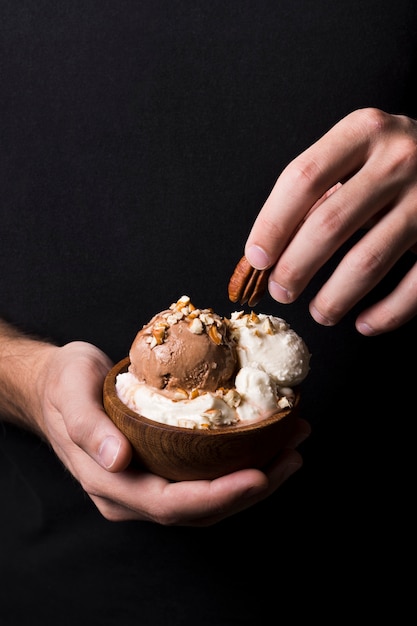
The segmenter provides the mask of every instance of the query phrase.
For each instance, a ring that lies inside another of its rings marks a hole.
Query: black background
[[[116,361],[125,356],[136,331],[156,312],[187,293],[196,306],[227,314],[236,308],[227,298],[227,284],[253,221],[283,167],[342,117],[360,106],[376,106],[390,112],[417,115],[414,95],[417,6],[412,0],[395,2],[359,1],[174,2],[12,0],[0,2],[0,315],[23,329],[62,344],[78,338],[98,345]],[[272,497],[252,509],[208,529],[164,528],[149,523],[108,523],[42,442],[10,426],[0,426],[0,623],[5,624],[112,624],[228,626],[234,624],[264,624],[267,616],[298,618],[301,611],[337,622],[341,615],[400,611],[408,592],[399,563],[410,556],[411,505],[415,492],[411,429],[415,418],[413,354],[416,336],[415,320],[387,336],[361,338],[353,328],[356,311],[389,291],[415,259],[404,258],[382,284],[335,328],[321,328],[308,316],[308,301],[341,256],[343,249],[316,277],[296,304],[283,307],[266,295],[257,310],[285,317],[306,341],[312,354],[311,373],[303,385],[302,411],[314,432],[302,447],[306,465]]]

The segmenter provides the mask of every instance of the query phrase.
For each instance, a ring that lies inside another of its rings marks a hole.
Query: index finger
[[[316,142],[297,157],[283,170],[254,223],[245,246],[245,255],[255,269],[267,269],[275,263],[307,216],[325,194],[341,181],[347,180],[365,163],[370,141],[369,131],[365,125],[365,116],[350,114],[339,122]]]

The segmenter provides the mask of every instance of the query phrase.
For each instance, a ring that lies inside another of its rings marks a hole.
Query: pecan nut
[[[252,267],[244,255],[237,264],[228,284],[228,291],[229,299],[233,302],[238,302],[242,305],[247,302],[250,307],[254,307],[260,300],[266,291],[269,273],[269,270],[258,270]]]

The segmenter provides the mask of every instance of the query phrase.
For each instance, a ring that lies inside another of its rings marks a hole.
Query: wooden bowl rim
[[[118,411],[123,413],[126,418],[143,424],[155,429],[160,429],[165,431],[180,432],[196,437],[218,437],[222,435],[236,433],[236,435],[255,431],[266,428],[280,421],[294,410],[299,403],[300,395],[298,388],[294,388],[295,400],[293,406],[274,414],[259,421],[246,424],[226,426],[219,427],[218,429],[195,429],[167,424],[148,418],[137,413],[124,404],[117,394],[115,386],[116,377],[120,373],[125,373],[130,365],[130,357],[125,357],[114,365],[107,374],[104,381],[103,390],[103,395],[109,403],[115,407]]]

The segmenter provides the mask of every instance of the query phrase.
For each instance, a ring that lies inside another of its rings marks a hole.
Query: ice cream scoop
[[[282,387],[292,387],[301,383],[308,374],[310,365],[310,353],[304,341],[289,325],[284,319],[270,315],[262,314],[242,314],[242,312],[234,312],[231,317],[231,330],[236,342],[239,364],[240,368],[247,366],[260,369],[267,373],[276,384]]]
[[[138,380],[177,399],[184,392],[191,394],[197,391],[216,391],[217,388],[230,386],[237,366],[236,344],[230,336],[227,322],[210,309],[196,309],[188,296],[183,296],[168,309],[157,314],[137,334],[132,344],[129,354],[131,364],[129,370]]]

